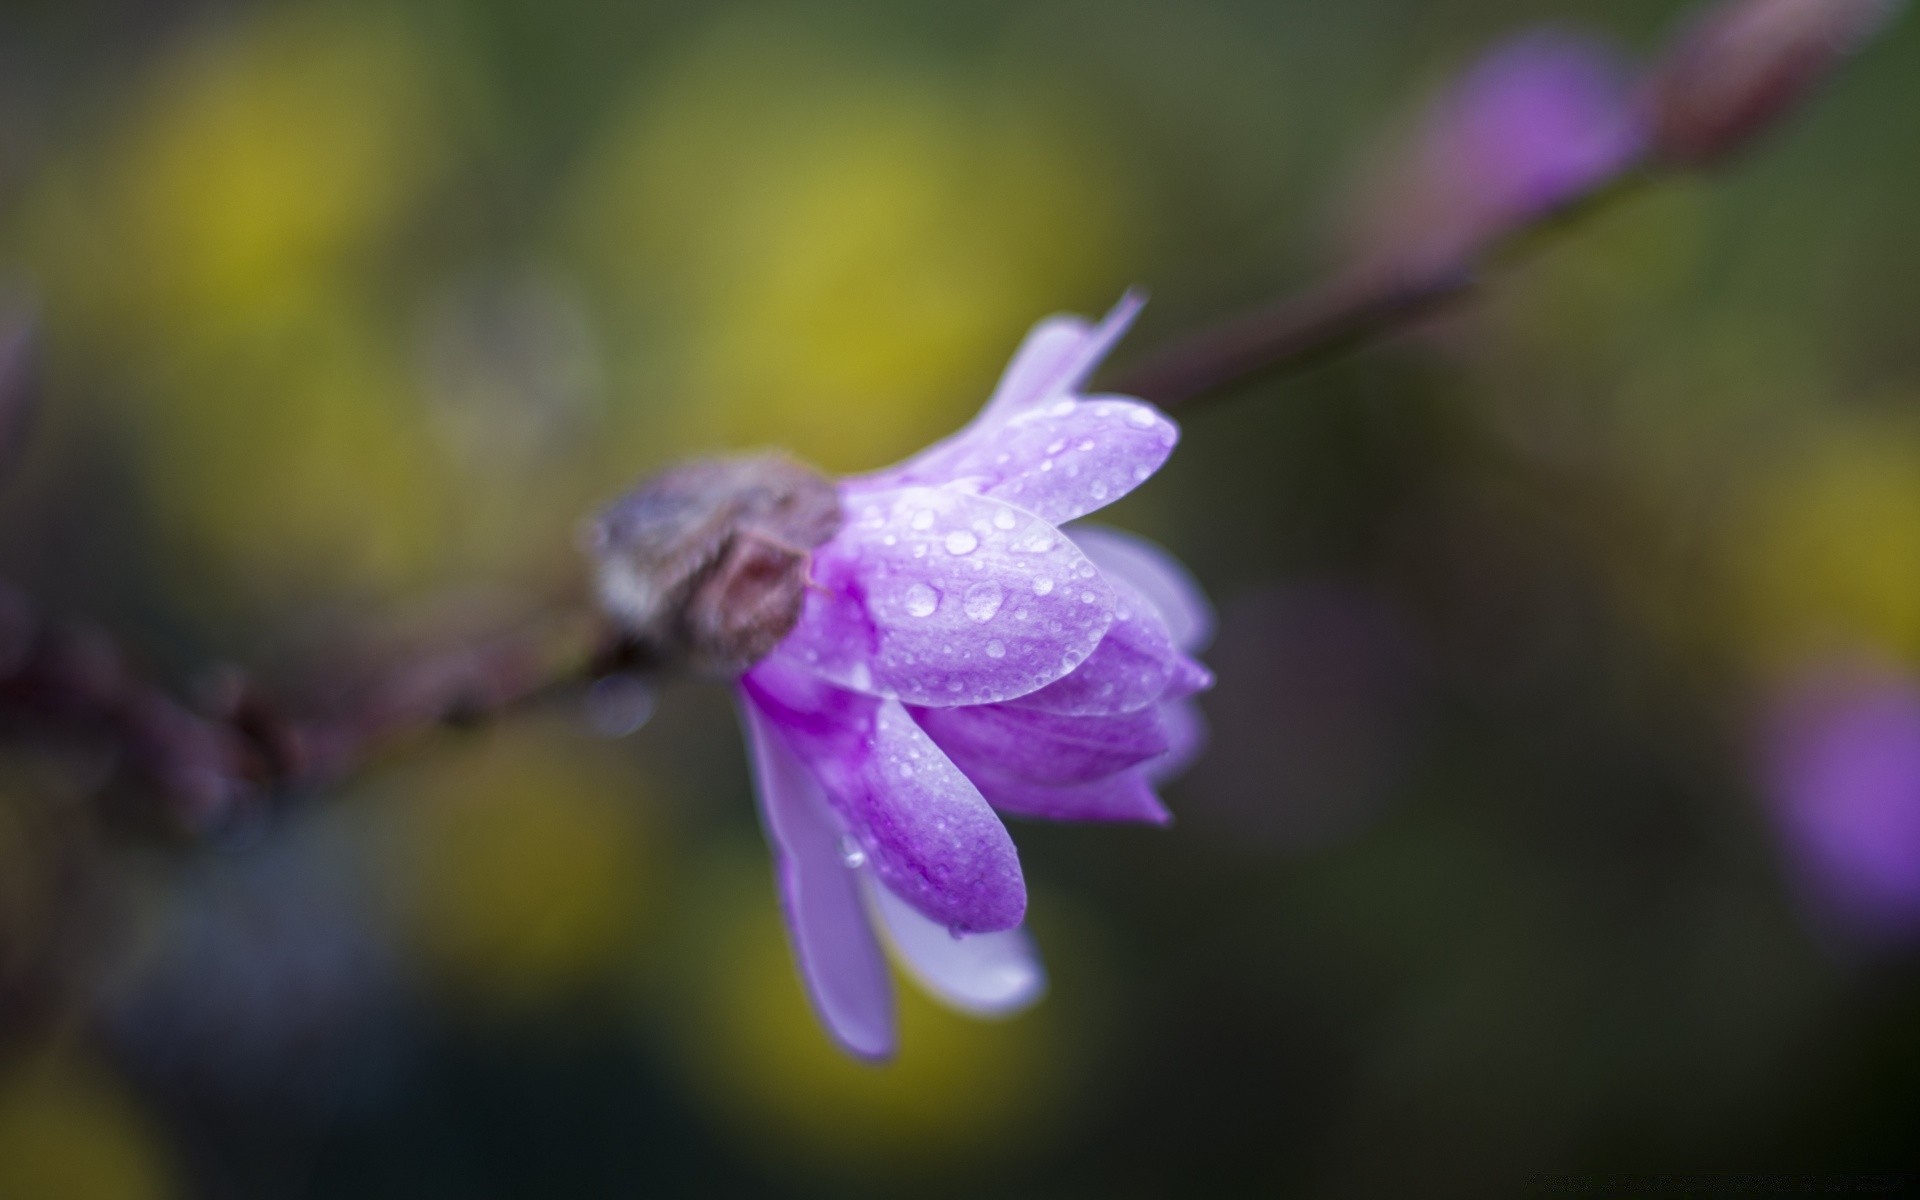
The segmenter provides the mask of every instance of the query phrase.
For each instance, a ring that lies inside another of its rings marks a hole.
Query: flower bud
[[[1649,74],[1648,103],[1657,157],[1681,166],[1706,166],[1733,155],[1790,110],[1886,24],[1897,7],[1893,0],[1733,0],[1709,10],[1677,40]]]
[[[656,477],[605,508],[591,527],[589,551],[597,561],[599,596],[604,609],[622,631],[662,665],[689,665],[706,672],[738,673],[768,654],[795,627],[804,601],[811,551],[838,532],[842,519],[838,494],[832,482],[781,454],[769,453],[736,458],[692,461]]]

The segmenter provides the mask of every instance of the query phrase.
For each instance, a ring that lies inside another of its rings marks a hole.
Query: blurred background
[[[638,733],[611,739],[571,710],[462,735],[270,824],[190,848],[88,832],[89,769],[13,742],[0,752],[0,998],[0,1197],[578,1197],[623,1194],[1141,1196],[1269,1189],[1307,1195],[1505,1193],[1608,1172],[1885,1169],[1910,1163],[1920,1084],[1920,34],[1907,22],[1748,159],[1637,195],[1503,278],[1472,307],[1380,348],[1193,412],[1169,468],[1104,517],[1163,542],[1190,563],[1220,607],[1210,753],[1170,793],[1172,829],[1017,826],[1053,991],[1031,1014],[979,1024],[907,994],[900,1061],[879,1071],[842,1059],[812,1021],[789,961],[726,692],[677,685]],[[1154,299],[1115,361],[1314,278],[1409,216],[1377,193],[1439,99],[1489,49],[1542,23],[1641,56],[1682,16],[1668,0],[1071,0],[918,2],[10,0],[0,12],[0,312],[37,312],[45,347],[42,410],[0,493],[0,575],[45,610],[97,621],[185,695],[224,660],[293,687],[339,651],[510,614],[579,583],[579,518],[648,472],[689,453],[778,443],[834,472],[882,466],[964,421],[1032,321],[1052,311],[1102,312],[1133,283]],[[85,981],[47,1011],[44,979]]]

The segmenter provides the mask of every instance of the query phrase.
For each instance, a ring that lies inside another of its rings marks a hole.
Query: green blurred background
[[[608,741],[571,712],[460,737],[265,831],[191,852],[116,843],[88,852],[83,915],[47,845],[86,783],[14,749],[0,760],[0,977],[87,941],[86,1001],[0,1065],[0,1197],[790,1195],[1487,1194],[1615,1171],[1886,1169],[1908,1163],[1920,1091],[1920,988],[1908,939],[1863,946],[1831,933],[1805,897],[1761,795],[1755,729],[1777,689],[1837,649],[1920,672],[1920,34],[1905,23],[1747,161],[1637,195],[1418,335],[1193,414],[1167,471],[1107,515],[1180,553],[1221,606],[1211,754],[1171,792],[1172,830],[1018,827],[1053,991],[1033,1013],[981,1025],[908,998],[899,1063],[880,1071],[843,1061],[813,1024],[789,962],[725,692],[679,685],[637,735]],[[1336,262],[1358,181],[1485,46],[1542,21],[1575,22],[1645,53],[1681,15],[1665,1],[1169,0],[790,4],[497,0],[279,4],[166,0],[10,0],[0,15],[0,307],[37,310],[47,346],[45,410],[0,502],[0,572],[45,608],[99,620],[185,691],[206,663],[239,660],[298,681],[324,646],[371,646],[513,614],[580,579],[579,518],[662,463],[699,451],[778,443],[832,471],[878,467],[962,423],[1035,318],[1102,310],[1134,283],[1154,299],[1116,360],[1312,278]]]

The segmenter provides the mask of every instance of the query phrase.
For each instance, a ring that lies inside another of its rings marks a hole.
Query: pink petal
[[[1017,852],[1007,831],[972,784],[896,702],[840,691],[768,659],[741,679],[756,704],[776,721],[851,832],[853,847],[882,883],[929,918],[956,932],[985,932],[1015,927],[1024,915],[1025,893]]]
[[[866,890],[886,941],[904,968],[922,987],[953,1008],[978,1016],[1010,1015],[1036,1002],[1045,992],[1046,976],[1033,943],[1024,927],[957,937],[884,887],[869,880]]]
[[[976,771],[975,780],[988,800],[999,811],[1013,815],[1054,821],[1139,823],[1165,826],[1173,820],[1155,793],[1149,775],[1150,768],[1137,768],[1086,783],[1058,786],[1040,784],[987,769]]]
[[[1198,653],[1212,640],[1216,615],[1198,584],[1174,556],[1144,537],[1096,524],[1082,523],[1066,531],[1107,578],[1125,582],[1151,601],[1167,626],[1174,644],[1188,654]]]
[[[856,873],[842,859],[842,827],[819,787],[774,723],[745,693],[739,704],[750,750],[762,823],[769,841],[789,936],[806,990],[819,1017],[832,1036],[851,1053],[869,1059],[887,1058],[895,1049],[894,997],[884,958],[862,905]]]
[[[1102,641],[1089,658],[1066,676],[1034,692],[1007,702],[1010,707],[1073,715],[1115,714],[1136,711],[1162,699],[1174,681],[1176,670],[1190,663],[1175,650],[1169,633],[1152,604],[1123,582],[1109,578],[1116,597],[1114,620]],[[1183,685],[1192,679],[1184,669],[1180,670]]]
[[[1104,716],[1073,716],[991,705],[974,707],[918,710],[916,716],[935,743],[970,775],[985,769],[1047,785],[1077,784],[1109,776],[1162,755],[1171,747],[1155,708]]]
[[[1043,519],[1000,501],[948,489],[909,488],[848,494],[848,525],[814,556],[813,583],[801,620],[774,656],[851,689],[928,707],[989,703],[1025,694],[1053,682],[1084,662],[1105,635],[1115,606],[1112,590],[1074,545]]]

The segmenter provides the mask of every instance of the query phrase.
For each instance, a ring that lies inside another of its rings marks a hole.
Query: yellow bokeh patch
[[[177,1194],[166,1155],[149,1120],[120,1085],[97,1066],[70,1054],[55,1053],[17,1064],[0,1079],[0,1196],[54,1200],[161,1200]]]
[[[1770,469],[1756,474],[1728,535],[1726,558],[1746,651],[1763,667],[1777,666],[1813,654],[1874,647],[1920,666],[1920,545],[1913,532],[1920,527],[1920,428],[1908,420],[1856,420],[1795,442]]]
[[[653,875],[644,831],[646,795],[639,779],[606,748],[559,729],[535,727],[488,734],[484,745],[459,745],[403,782],[406,807],[394,824],[390,870],[402,923],[426,967],[451,1002],[487,1011],[514,1011],[564,998],[620,972],[644,928]]]
[[[612,129],[580,180],[572,240],[621,317],[636,327],[623,368],[635,430],[672,418],[676,450],[776,442],[836,471],[876,466],[950,430],[978,404],[1028,323],[1057,308],[1106,306],[1128,281],[1121,263],[1132,219],[1117,173],[1047,97],[946,78],[935,64],[875,60],[771,21],[726,24],[671,65]]]

